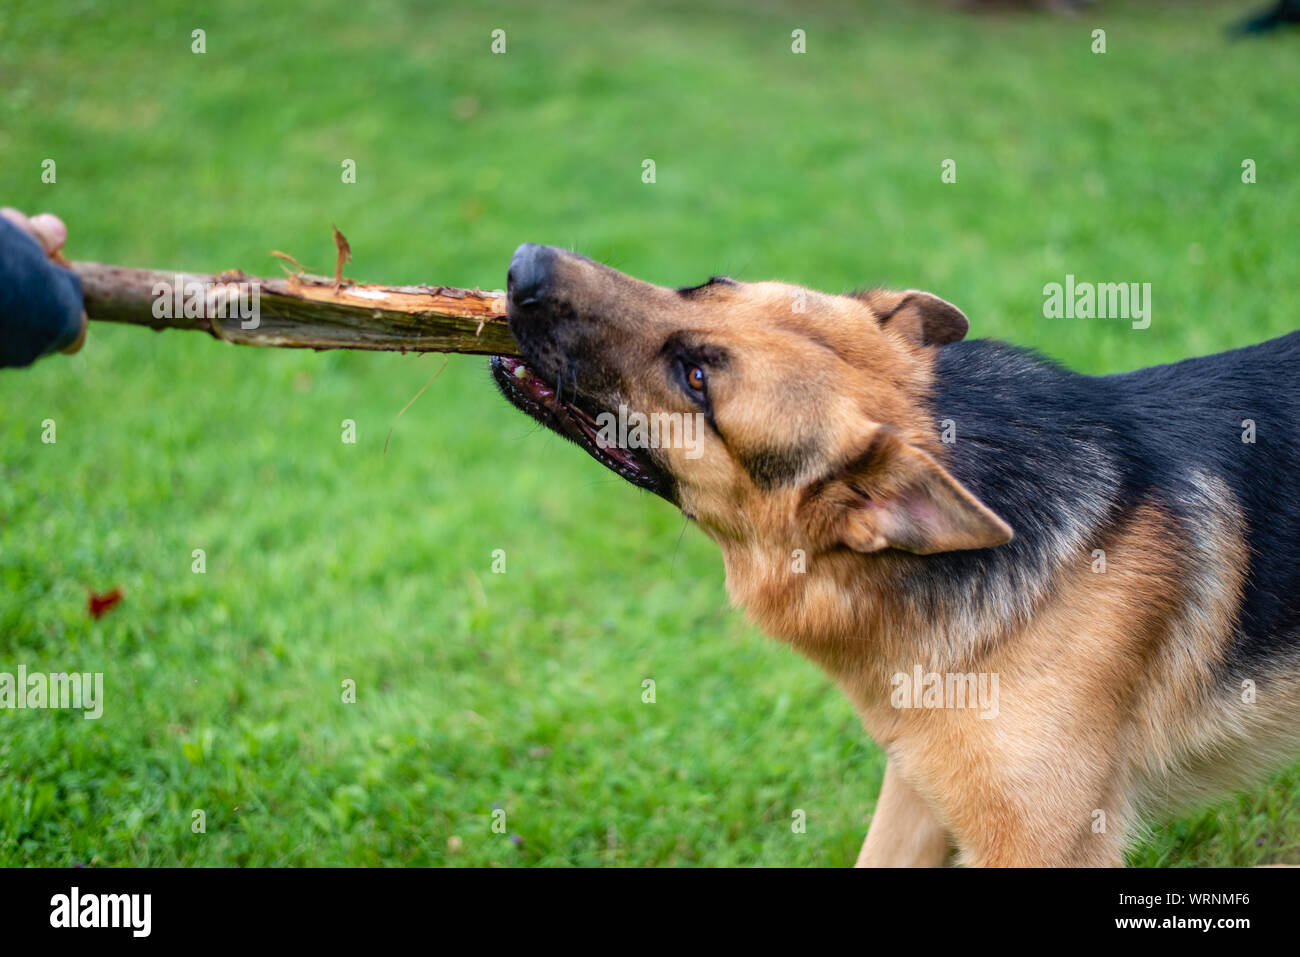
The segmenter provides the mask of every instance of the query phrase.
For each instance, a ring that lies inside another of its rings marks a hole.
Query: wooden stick
[[[210,275],[132,269],[89,262],[74,262],[67,264],[81,277],[86,311],[90,319],[148,326],[152,328],[197,330],[234,344],[296,348],[447,352],[520,356],[505,317],[505,301],[501,293],[436,286],[395,287],[337,282],[333,279],[300,273],[286,278],[253,278],[236,271]]]

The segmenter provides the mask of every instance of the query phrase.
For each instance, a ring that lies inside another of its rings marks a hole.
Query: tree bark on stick
[[[503,294],[441,286],[388,286],[350,283],[307,274],[276,278],[250,277],[236,271],[212,275],[134,269],[88,262],[74,262],[67,264],[81,277],[85,308],[90,319],[147,326],[156,329],[184,329],[201,331],[234,344],[293,348],[447,352],[520,356],[519,348],[509,332]],[[255,319],[240,313],[240,305],[256,304]],[[182,302],[190,301],[190,309],[175,309],[177,288]],[[202,308],[194,309],[194,297],[202,295]]]

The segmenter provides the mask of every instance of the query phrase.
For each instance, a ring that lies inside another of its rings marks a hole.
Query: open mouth
[[[539,422],[584,448],[592,457],[623,478],[674,503],[674,482],[641,450],[624,448],[601,440],[601,427],[592,413],[581,406],[582,396],[576,396],[574,402],[564,399],[523,361],[505,356],[493,356],[490,360],[490,368],[500,391],[515,406]]]

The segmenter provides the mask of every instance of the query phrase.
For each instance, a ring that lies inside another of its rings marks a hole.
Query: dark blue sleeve
[[[35,239],[5,219],[0,218],[0,367],[27,366],[42,356],[69,346],[79,334],[82,294],[80,279],[75,273],[51,262]]]

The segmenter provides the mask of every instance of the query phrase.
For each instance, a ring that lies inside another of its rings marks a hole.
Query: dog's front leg
[[[856,867],[937,867],[943,864],[949,849],[948,834],[918,793],[899,775],[895,761],[890,761],[886,767],[881,791],[870,827],[856,863]]]

